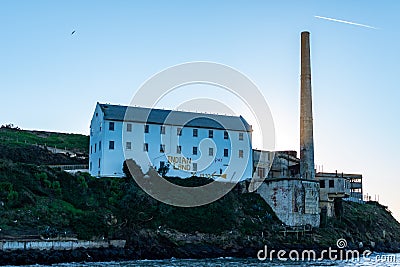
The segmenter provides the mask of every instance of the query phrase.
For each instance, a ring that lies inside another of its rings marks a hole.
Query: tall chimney
[[[309,39],[309,32],[302,32],[301,35],[301,92],[300,115],[300,172],[301,178],[311,180],[315,179],[314,158],[313,126],[312,103],[311,80],[310,46]]]

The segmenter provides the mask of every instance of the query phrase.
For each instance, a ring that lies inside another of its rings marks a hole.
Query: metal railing
[[[60,168],[60,169],[65,171],[66,170],[84,170],[89,169],[89,165],[87,164],[79,164],[77,165],[47,165],[51,168]]]

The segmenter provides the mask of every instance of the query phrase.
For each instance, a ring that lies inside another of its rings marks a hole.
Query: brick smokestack
[[[313,127],[312,102],[311,79],[310,47],[309,36],[309,32],[302,32],[301,35],[301,92],[300,115],[300,174],[302,179],[315,180],[314,157]]]

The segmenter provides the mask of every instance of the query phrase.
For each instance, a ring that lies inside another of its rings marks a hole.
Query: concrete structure
[[[340,201],[344,200],[362,202],[362,176],[355,174],[319,173],[315,176],[314,161],[313,122],[312,107],[311,74],[309,32],[301,32],[301,89],[300,112],[300,160],[295,151],[279,151],[274,153],[265,151],[257,151],[253,153],[255,171],[252,182],[249,186],[249,192],[258,187],[257,191],[272,208],[280,220],[288,226],[295,226],[310,225],[318,228],[321,219],[320,214],[327,215],[323,218],[339,216],[344,212]],[[263,172],[256,169],[260,161],[265,165],[271,164],[270,159],[272,154],[274,154],[271,168],[265,180],[260,179]]]
[[[255,191],[262,183],[265,179],[282,178],[299,178],[299,160],[297,157],[297,151],[271,151],[253,150],[253,178],[249,186],[249,192]]]
[[[363,203],[359,192],[362,192],[362,175],[356,174],[318,172],[315,176],[317,181],[319,182],[320,188],[315,188],[317,184],[312,182],[313,186],[305,185],[303,190],[301,183],[293,181],[303,181],[300,177],[300,160],[297,156],[296,151],[279,151],[273,152],[256,150],[253,152],[254,166],[253,182],[249,186],[249,191],[253,191],[252,188],[261,187],[257,192],[265,199],[278,215],[287,225],[291,225],[293,221],[304,224],[310,224],[309,220],[311,220],[315,217],[307,215],[289,215],[288,210],[297,211],[308,206],[313,202],[312,196],[318,190],[319,198],[319,212],[324,214],[328,217],[340,216],[342,209],[341,201],[349,201]],[[257,165],[268,165],[272,156],[274,156],[272,165],[268,174],[263,177],[258,174],[263,171],[257,171]],[[289,193],[294,191],[289,189],[289,183],[294,189],[295,193],[294,201],[290,202]],[[266,179],[263,184],[262,178]],[[308,196],[306,204],[306,196]],[[304,205],[302,202],[304,197]]]
[[[363,178],[361,174],[343,174],[343,176],[347,178],[350,182],[350,195],[349,197],[344,199],[346,201],[350,201],[360,203],[364,203],[363,198]]]
[[[285,224],[289,226],[295,226],[310,225],[314,227],[319,227],[320,223],[319,204],[319,183],[315,180],[314,159],[313,130],[311,80],[309,32],[301,32],[301,84],[300,117],[300,160],[298,161],[295,153],[279,153],[275,156],[269,176],[259,187],[257,191],[263,198],[273,209],[279,219]]]
[[[315,175],[320,184],[320,211],[326,212],[326,215],[329,217],[339,216],[343,212],[341,208],[341,201],[348,201],[360,203],[363,203],[362,196],[363,189],[362,184],[362,174],[358,174],[338,173],[337,171],[333,173],[319,172]]]
[[[270,170],[269,176],[267,176],[271,179],[272,178],[300,178],[300,174],[299,171],[300,161],[297,157],[297,152],[295,151],[276,151],[275,154],[274,160]]]
[[[5,240],[0,242],[0,251],[13,250],[71,250],[79,248],[106,248],[111,247],[124,248],[127,240],[120,240],[98,241],[88,241],[82,240],[64,241],[58,240],[54,241],[50,241],[28,240]]]
[[[300,226],[309,225],[313,227],[319,227],[319,187],[317,182],[308,180],[292,178],[278,178],[276,179],[268,179],[259,187],[257,191],[260,195],[271,207],[277,216],[285,225],[292,226]]]
[[[257,191],[270,206],[274,211],[279,219],[285,224],[289,226],[301,226],[310,225],[314,227],[319,227],[319,189],[318,182],[314,180],[306,180],[300,178],[300,159],[298,159],[296,151],[278,151],[274,153],[273,163],[266,179],[262,182],[254,181],[254,185],[250,184],[249,188],[259,186]],[[269,152],[263,151],[266,155]]]
[[[329,217],[339,216],[342,212],[341,206],[341,202],[344,198],[348,198],[350,195],[350,181],[347,177],[342,174],[338,175],[338,173],[329,173],[319,172],[316,174],[316,178],[319,182],[320,186],[320,211],[325,213]]]
[[[253,177],[252,181],[261,181],[266,178],[269,174],[269,173],[274,157],[275,152],[258,150],[253,150]]]
[[[175,176],[184,178],[193,176],[200,176],[218,179],[222,181],[237,181],[252,177],[252,128],[243,117],[165,110],[123,106],[97,103],[91,122],[90,133],[90,146],[89,169],[92,176],[101,177],[124,177],[122,167],[125,159],[134,159],[145,174],[151,167],[157,169],[164,166],[169,165],[168,176]]]
[[[309,32],[302,32],[301,35],[301,91],[300,114],[300,177],[304,179],[315,180],[314,155],[313,130],[312,100],[311,83],[311,66],[310,53]]]
[[[257,190],[268,202],[273,207],[277,207],[282,203],[282,199],[288,202],[288,195],[277,196],[280,190],[282,192],[288,191],[288,182],[285,184],[277,185],[277,180],[304,180],[300,178],[300,160],[297,156],[297,151],[278,151],[274,152],[255,150],[253,152],[254,168],[253,181],[249,186],[249,191],[253,191],[252,188],[257,188],[261,185],[261,190]],[[319,212],[323,212],[329,217],[333,217],[341,213],[341,200],[362,203],[361,194],[358,192],[362,192],[362,175],[356,174],[318,172],[315,176],[320,185],[320,189],[312,189],[319,191]],[[265,176],[259,176],[265,173],[256,166],[269,166],[271,159],[273,159],[269,173]],[[299,210],[294,206],[291,203],[287,203],[285,208],[281,208],[282,215],[287,217],[286,208],[293,210]],[[303,191],[298,183],[295,187],[297,192],[296,194],[301,196],[306,195],[305,188]],[[263,181],[267,184],[275,185],[274,189],[269,186],[263,185]],[[312,196],[315,190],[306,194]],[[274,208],[278,213],[280,209]],[[280,198],[281,203],[276,202]],[[301,208],[296,201],[294,203]],[[310,202],[306,203],[308,207]],[[310,197],[308,200],[313,201]]]

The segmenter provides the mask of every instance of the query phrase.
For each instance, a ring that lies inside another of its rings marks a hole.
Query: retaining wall
[[[21,240],[17,241],[0,241],[0,250],[4,251],[7,250],[51,250],[49,249],[58,250],[71,250],[79,248],[104,248],[113,247],[124,248],[126,240],[121,240],[99,241],[86,241],[82,240],[68,241],[44,241]]]

